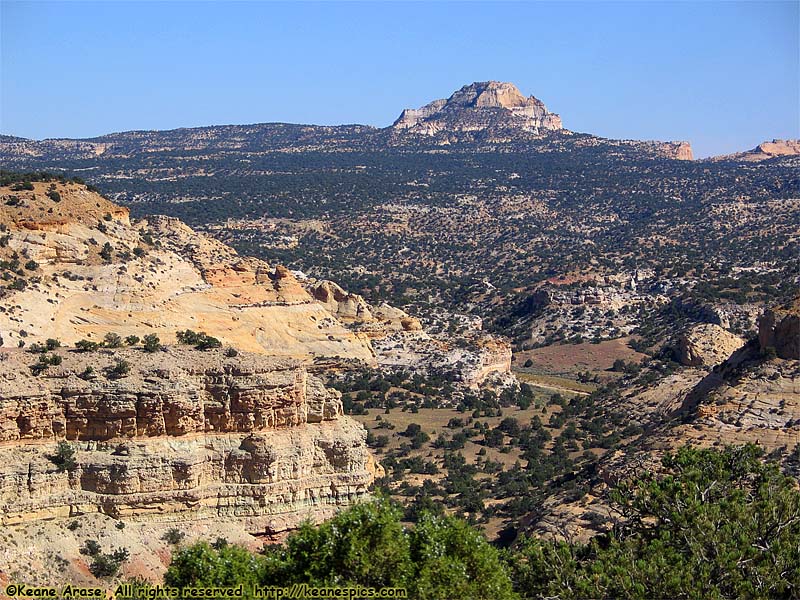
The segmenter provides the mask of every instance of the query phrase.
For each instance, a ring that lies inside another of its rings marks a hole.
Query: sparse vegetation
[[[222,347],[222,343],[218,339],[208,335],[204,332],[195,332],[189,329],[182,331],[178,331],[175,335],[179,344],[193,345],[196,349],[203,350]]]
[[[85,339],[81,339],[75,343],[75,348],[82,352],[89,352],[97,350],[100,344]]]

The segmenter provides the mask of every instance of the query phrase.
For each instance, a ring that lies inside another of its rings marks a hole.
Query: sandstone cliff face
[[[491,81],[470,84],[463,87],[446,100],[437,100],[419,109],[405,109],[393,126],[394,130],[427,135],[433,135],[443,130],[452,131],[478,131],[498,127],[509,127],[535,133],[562,129],[561,118],[556,114],[549,112],[541,101],[532,96],[526,97],[511,83]]]
[[[365,444],[365,430],[342,413],[339,393],[326,389],[296,361],[269,359],[255,354],[226,358],[221,351],[173,349],[150,354],[135,350],[84,353],[62,352],[63,363],[36,377],[26,367],[35,357],[21,351],[6,352],[0,364],[0,507],[4,524],[98,512],[116,517],[169,518],[182,513],[187,520],[222,517],[242,518],[251,533],[277,532],[295,526],[320,508],[348,503],[366,494],[376,469]],[[57,440],[75,440],[77,467],[61,472],[48,457],[54,453]],[[119,360],[126,360],[134,367],[126,376],[109,380],[109,369]]]
[[[247,355],[226,358],[220,350],[200,351],[174,348],[166,352],[147,353],[135,350],[77,353],[73,351],[61,352],[63,362],[36,376],[31,375],[28,363],[32,363],[34,355],[17,351],[6,352],[0,364],[0,397],[2,404],[0,423],[0,441],[47,439],[92,440],[170,436],[198,433],[246,432],[288,427],[337,419],[343,414],[337,392],[327,390],[295,361],[263,358]],[[136,371],[116,379],[110,372],[119,359],[135,365]]]
[[[768,309],[758,321],[759,329],[758,339],[762,352],[771,347],[775,349],[778,357],[786,359],[800,359],[800,296],[791,303],[785,306],[773,309]]]

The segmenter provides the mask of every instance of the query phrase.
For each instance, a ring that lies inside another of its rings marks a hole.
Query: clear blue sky
[[[524,93],[536,95],[563,118],[566,128],[616,138],[691,140],[697,156],[744,150],[773,137],[800,137],[799,2],[453,3],[373,3],[15,2],[0,0],[1,46],[0,132],[25,137],[88,137],[115,131],[261,122],[389,125],[403,109],[448,96],[463,84],[491,79],[515,82]]]

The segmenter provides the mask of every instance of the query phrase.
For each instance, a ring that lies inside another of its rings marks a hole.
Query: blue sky
[[[800,137],[800,15],[797,2],[688,2],[372,3],[16,2],[0,0],[0,132],[25,137],[87,137],[115,131],[261,122],[389,125],[402,110],[448,95],[467,82],[495,79],[515,82],[524,94],[534,94],[562,116],[566,128],[615,138],[691,140],[697,157],[747,149],[768,138]]]

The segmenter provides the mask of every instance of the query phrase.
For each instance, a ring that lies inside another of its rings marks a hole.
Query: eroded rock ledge
[[[294,527],[305,518],[325,518],[335,506],[349,503],[365,495],[375,475],[375,464],[366,447],[364,428],[343,415],[338,392],[328,390],[297,361],[244,354],[227,358],[221,350],[201,351],[177,348],[150,354],[135,349],[87,353],[58,350],[63,362],[34,377],[29,368],[37,356],[19,351],[5,352],[0,363],[0,517],[7,524],[100,512],[111,516],[162,520],[218,518],[239,518],[251,533],[274,533]],[[74,440],[76,467],[61,472],[51,459],[59,440]],[[115,379],[110,370],[121,360],[130,364],[130,373]]]

